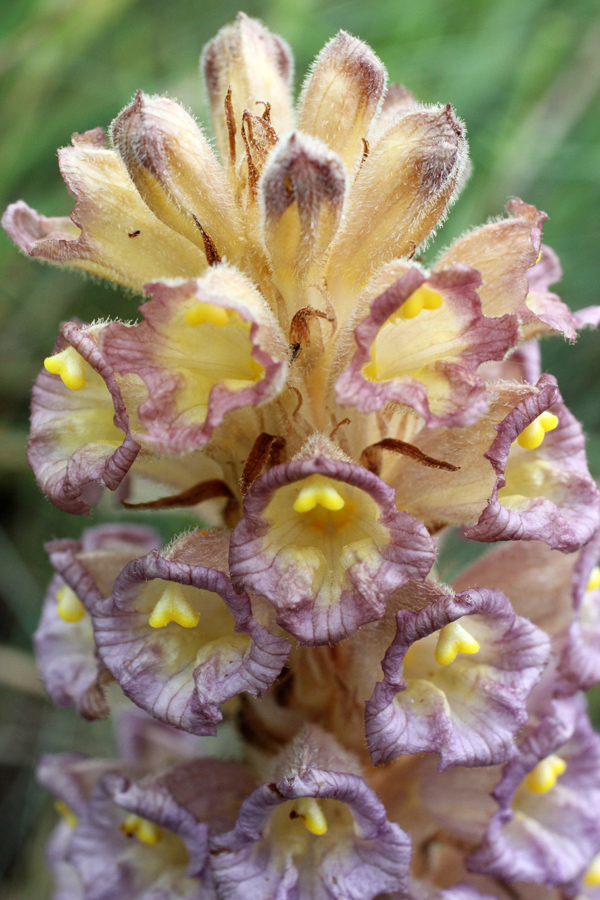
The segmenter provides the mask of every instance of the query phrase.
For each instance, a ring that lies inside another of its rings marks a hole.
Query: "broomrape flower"
[[[43,492],[64,512],[88,514],[99,502],[149,511],[188,509],[191,529],[180,535],[120,524],[86,529],[80,538],[46,545],[54,571],[35,641],[41,676],[52,699],[92,719],[108,716],[108,684],[122,758],[97,761],[74,755],[43,758],[39,778],[56,796],[60,818],[48,854],[62,900],[188,898],[307,900],[595,896],[600,879],[600,746],[587,718],[582,692],[600,680],[600,494],[588,472],[582,428],[563,404],[555,379],[541,371],[537,338],[556,332],[573,341],[579,328],[600,323],[599,307],[573,314],[550,289],[560,278],[559,260],[541,241],[545,214],[515,198],[505,216],[469,232],[425,266],[422,255],[464,184],[469,167],[465,126],[449,105],[425,106],[399,85],[388,84],[384,65],[364,43],[342,31],[318,55],[293,110],[290,49],[259,23],[241,14],[202,53],[215,143],[177,101],[139,92],[109,128],[82,133],[58,153],[61,172],[76,201],[70,218],[46,218],[20,201],[7,208],[2,224],[19,247],[31,256],[102,276],[140,295],[139,321],[124,298],[124,321],[64,322],[33,389],[29,460]],[[486,551],[449,586],[436,566],[439,550],[453,527]],[[229,759],[210,758],[205,736],[226,733]]]

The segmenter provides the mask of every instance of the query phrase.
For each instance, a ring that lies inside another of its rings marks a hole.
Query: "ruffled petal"
[[[339,404],[356,406],[363,413],[373,412],[391,401],[406,404],[422,415],[428,425],[467,425],[473,423],[487,408],[486,388],[475,372],[481,363],[490,360],[502,359],[517,339],[515,322],[509,315],[493,321],[483,315],[477,294],[480,278],[476,271],[456,265],[428,278],[417,268],[413,268],[371,303],[369,313],[355,329],[354,334],[358,348],[348,368],[335,382]]]
[[[409,839],[399,826],[387,820],[384,806],[359,776],[310,767],[259,787],[242,805],[235,829],[211,841],[212,867],[219,895],[234,900],[267,900],[276,896],[282,900],[370,900],[382,892],[405,889],[410,855]]]
[[[113,323],[107,326],[103,335],[103,350],[116,372],[137,374],[145,383],[150,396],[138,408],[139,419],[148,431],[146,438],[148,442],[170,453],[190,451],[204,445],[229,411],[247,405],[257,405],[272,399],[282,389],[287,370],[287,346],[277,324],[255,288],[237,271],[223,265],[214,268],[201,280],[171,286],[160,282],[147,286],[154,296],[141,307],[145,320],[134,326]]]
[[[575,708],[575,716],[563,715],[558,719],[550,717],[543,720],[542,725],[522,742],[519,755],[506,766],[503,778],[493,793],[501,807],[492,817],[481,844],[467,859],[467,866],[471,871],[489,874],[504,880],[519,879],[556,885],[578,877],[585,870],[600,847],[600,738],[593,730],[577,699],[571,703]]]
[[[129,385],[118,381],[111,366],[97,343],[99,335],[106,326],[93,326],[83,329],[71,322],[61,326],[55,354],[46,362],[58,375],[43,369],[35,382],[32,398],[31,429],[28,447],[28,460],[44,493],[57,506],[68,513],[85,514],[99,501],[104,487],[113,491],[120,485],[137,456],[141,445],[132,436],[122,388],[137,388],[132,378]],[[69,372],[77,368],[74,381],[69,380]]]
[[[116,581],[111,597],[92,606],[94,634],[100,657],[129,697],[139,706],[165,722],[196,734],[214,734],[222,716],[220,708],[225,701],[246,690],[260,697],[280,673],[289,651],[289,644],[283,638],[273,636],[253,619],[248,595],[234,593],[225,571],[227,539],[198,532],[181,538],[161,555],[153,552],[128,564]]]
[[[504,762],[515,753],[514,737],[527,720],[526,700],[548,659],[550,647],[547,637],[526,619],[516,616],[505,596],[498,591],[479,589],[454,596],[432,584],[430,604],[416,614],[403,609],[397,613],[397,634],[383,661],[384,680],[376,685],[373,695],[366,705],[367,739],[374,764],[385,763],[399,755],[431,751],[440,755],[440,770],[453,766],[495,765]]]
[[[467,530],[466,534],[470,539],[487,541],[508,540],[542,540],[552,548],[567,552],[577,550],[588,541],[600,523],[600,495],[587,469],[584,437],[580,425],[564,405],[553,378],[543,375],[538,384],[539,392],[519,404],[497,428],[498,434],[485,456],[491,462],[498,477],[492,495],[477,524]],[[553,429],[546,434],[539,446],[527,448],[519,444],[522,433],[548,411],[553,421]]]
[[[435,545],[424,527],[412,517],[397,511],[392,490],[368,470],[349,462],[320,455],[275,466],[257,480],[245,498],[244,513],[231,538],[230,565],[232,581],[238,590],[249,590],[267,598],[277,610],[277,622],[304,644],[332,643],[350,635],[362,625],[382,617],[391,592],[411,578],[424,579],[435,558]]]

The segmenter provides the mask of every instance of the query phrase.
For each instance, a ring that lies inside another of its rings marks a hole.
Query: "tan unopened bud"
[[[112,124],[111,134],[113,143],[124,161],[130,176],[146,204],[160,220],[196,244],[206,254],[210,264],[224,255],[234,259],[241,229],[234,198],[225,175],[204,135],[194,120],[179,104],[165,97],[144,95],[140,90],[131,104],[122,111]]]
[[[382,63],[366,44],[341,30],[337,36],[328,43],[317,58],[311,73],[305,82],[299,108],[299,129],[321,139],[342,158],[349,172],[353,171],[362,158],[366,139],[385,86],[386,72]]]
[[[241,134],[243,112],[257,113],[257,103],[270,104],[270,121],[278,134],[291,130],[293,124],[290,91],[292,72],[292,57],[288,45],[278,36],[272,34],[258,21],[239,13],[235,23],[225,26],[204,49],[201,61],[210,100],[217,145],[223,161],[241,159],[245,150]],[[225,106],[229,89],[231,89],[229,114]]]
[[[380,113],[376,123],[372,137],[376,139],[382,134],[403,115],[409,110],[416,108],[424,108],[421,104],[417,103],[414,94],[403,85],[398,83],[388,84],[384,99],[380,109]]]
[[[449,107],[415,110],[404,114],[374,143],[355,180],[348,201],[344,224],[331,251],[331,260],[328,272],[328,285],[352,283],[354,297],[356,288],[364,284],[374,270],[394,258],[413,255],[417,247],[432,234],[455,196],[466,166],[468,149],[463,126]]]
[[[264,223],[264,236],[275,279],[286,300],[290,301],[294,293],[294,287],[310,278],[314,265],[321,260],[338,227],[343,207],[346,183],[345,172],[342,161],[317,140],[298,133],[293,133],[280,141],[269,160],[261,183]]]

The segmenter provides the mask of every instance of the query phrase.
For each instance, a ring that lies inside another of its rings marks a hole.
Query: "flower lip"
[[[70,347],[88,367],[89,374],[98,376],[88,388],[80,384],[76,393],[56,374],[43,370],[36,381],[32,397],[31,431],[28,446],[28,460],[44,492],[61,510],[76,514],[85,514],[99,501],[103,486],[114,491],[122,482],[140,450],[140,444],[132,437],[125,403],[113,369],[91,334],[71,321],[61,326],[55,349],[59,354]],[[57,432],[57,421],[63,425],[61,432]],[[55,354],[49,360],[57,359]]]
[[[146,286],[153,296],[141,308],[145,319],[134,327],[115,322],[107,326],[103,345],[105,353],[118,372],[137,374],[147,385],[149,396],[138,408],[139,419],[148,429],[147,441],[168,452],[185,452],[205,445],[228,413],[243,406],[262,404],[273,398],[283,388],[288,366],[285,339],[262,298],[246,278],[228,266],[219,264],[202,279],[175,284],[155,283]],[[222,322],[216,317],[223,312]]]
[[[542,375],[537,384],[537,393],[522,400],[496,428],[497,436],[484,456],[490,461],[497,475],[497,480],[490,498],[477,523],[464,532],[468,538],[481,541],[516,540],[542,540],[551,547],[568,553],[580,549],[591,537],[600,523],[600,494],[587,468],[584,437],[579,424],[562,402],[555,379],[549,375]],[[513,446],[526,428],[548,410],[558,417],[558,426],[550,430],[539,447],[528,450]],[[519,466],[511,476],[509,454],[514,454]],[[544,489],[549,490],[553,497],[544,496]]]
[[[216,883],[233,900],[242,900],[256,882],[262,882],[267,867],[269,880],[277,883],[287,876],[299,887],[298,897],[330,897],[336,900],[351,896],[370,900],[381,892],[405,888],[410,858],[409,836],[396,824],[388,821],[384,806],[362,778],[353,774],[310,767],[289,774],[277,781],[263,784],[242,803],[235,828],[228,833],[214,837],[210,844]],[[310,797],[328,803],[336,800],[347,806],[352,818],[320,835],[308,836],[303,850],[296,841],[284,841],[278,831],[269,832],[269,818],[287,801]],[[242,864],[244,881],[239,881]]]
[[[375,412],[390,401],[404,403],[423,416],[429,426],[458,426],[472,424],[487,408],[484,383],[475,372],[481,363],[502,358],[517,340],[516,323],[511,315],[492,320],[483,315],[477,291],[482,279],[474,269],[459,264],[428,276],[416,265],[371,302],[368,314],[355,328],[354,336],[357,348],[348,368],[337,378],[336,389],[338,403],[355,406],[363,413]]]
[[[440,771],[453,766],[487,766],[506,762],[514,753],[514,738],[527,720],[525,704],[549,657],[550,645],[545,634],[526,619],[515,615],[506,596],[497,590],[471,589],[455,596],[441,585],[426,582],[430,603],[416,613],[403,608],[396,615],[397,631],[382,663],[384,679],[376,685],[371,698],[366,705],[366,732],[373,762],[378,765],[389,761],[400,755],[430,751],[440,755]],[[444,654],[444,644],[450,644],[451,653]]]
[[[232,535],[230,545],[230,570],[234,588],[264,595],[275,607],[279,623],[305,644],[331,643],[352,634],[358,627],[383,615],[388,598],[394,590],[411,578],[424,579],[435,559],[435,544],[422,524],[396,508],[394,491],[370,471],[349,462],[320,455],[306,459],[298,459],[274,467],[255,481],[244,501],[244,514]]]
[[[222,537],[197,533],[181,537],[165,556],[154,551],[127,564],[116,580],[111,598],[93,605],[91,611],[96,643],[100,657],[129,697],[139,706],[166,723],[196,734],[214,734],[222,715],[219,707],[227,700],[245,690],[261,697],[282,669],[289,651],[288,641],[271,634],[253,619],[248,595],[235,593],[226,574],[219,569],[183,561],[213,556],[220,561],[224,553]],[[169,587],[183,598],[183,613],[199,604],[199,618],[174,615],[169,609],[160,623],[149,621],[159,601]]]

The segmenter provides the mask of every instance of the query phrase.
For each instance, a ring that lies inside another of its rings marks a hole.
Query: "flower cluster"
[[[166,543],[153,529],[124,524],[90,527],[77,539],[47,544],[54,572],[35,639],[40,672],[51,698],[93,720],[117,713],[119,758],[46,757],[38,775],[63,813],[48,850],[60,900],[373,900],[598,898],[600,881],[600,739],[589,724],[582,692],[600,680],[600,495],[588,471],[582,429],[563,403],[554,377],[541,373],[537,338],[557,331],[572,341],[579,327],[600,323],[599,307],[572,314],[550,288],[561,277],[558,259],[540,240],[545,214],[515,198],[505,216],[463,235],[428,269],[419,255],[443,219],[469,173],[465,128],[450,106],[424,106],[400,85],[387,85],[385,67],[365,44],[342,31],[317,56],[293,114],[289,47],[242,13],[207,46],[202,58],[218,155],[192,116],[172,99],[139,93],[110,126],[78,135],[59,154],[61,171],[77,202],[70,219],[46,218],[19,201],[5,211],[3,227],[28,255],[85,270],[146,295],[139,321],[66,322],[34,386],[29,459],[42,490],[61,510],[83,515],[107,496],[128,509],[187,510],[200,524]],[[453,528],[486,550],[452,585],[443,583],[435,560]],[[209,754],[208,735],[224,735],[221,758]]]

